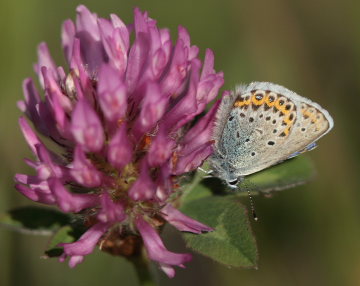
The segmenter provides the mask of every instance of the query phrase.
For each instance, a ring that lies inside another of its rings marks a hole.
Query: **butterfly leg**
[[[213,173],[213,170],[204,170],[203,168],[199,167],[197,169],[206,174],[209,175]]]

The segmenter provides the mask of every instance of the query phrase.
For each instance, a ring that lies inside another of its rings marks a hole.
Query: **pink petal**
[[[126,87],[123,82],[120,74],[118,70],[114,68],[109,65],[103,65],[100,70],[99,75],[98,84],[98,88],[99,102],[102,110],[104,114],[109,121],[114,121],[122,119],[125,116],[127,108],[127,98]]]
[[[128,88],[128,92],[131,93],[135,90],[137,84],[140,76],[143,71],[145,64],[148,59],[149,47],[149,40],[147,35],[143,33],[139,33],[136,37],[135,41],[130,50],[128,60],[128,64],[126,74],[126,83]]]
[[[224,81],[222,72],[217,74],[215,74],[209,75],[205,78],[201,80],[197,88],[197,92],[196,97],[198,104],[198,110],[203,110],[209,102],[213,100],[217,95],[220,88],[223,85]]]
[[[76,10],[78,14],[76,20],[76,29],[78,33],[85,32],[90,36],[94,39],[92,40],[98,41],[100,40],[100,36],[99,29],[97,23],[97,18],[96,14],[92,14],[84,5],[79,5]]]
[[[157,121],[161,118],[165,111],[168,102],[168,98],[162,94],[160,90],[158,85],[154,83],[148,83],[146,87],[146,92],[145,90],[144,98],[141,104],[141,111],[137,121],[136,122],[134,128],[134,133],[137,138],[139,138],[147,132],[154,128]]]
[[[181,127],[195,117],[195,116],[203,110],[199,110],[197,101],[196,96],[197,91],[197,87],[199,80],[199,76],[200,64],[197,60],[192,63],[191,76],[188,89],[185,94],[177,103],[171,110],[171,111],[166,114],[164,121],[167,126],[172,130],[176,130]]]
[[[167,59],[164,49],[160,48],[155,52],[155,53],[151,60],[151,66],[154,80],[157,80],[163,72],[167,64],[168,57]]]
[[[37,202],[51,205],[55,204],[56,200],[54,196],[53,195],[46,192],[42,189],[37,187],[29,187],[24,185],[18,184],[16,184],[15,187],[19,192],[29,199]]]
[[[61,178],[64,177],[65,173],[64,174],[65,169],[61,166],[57,164],[56,159],[57,161],[59,160],[56,155],[52,153],[42,144],[37,144],[36,147],[36,152],[41,163],[37,166],[38,175],[41,180],[45,180],[51,177],[57,177]]]
[[[175,272],[174,268],[166,264],[163,264],[159,263],[159,265],[162,271],[170,278],[176,277],[175,276]]]
[[[70,172],[75,181],[80,184],[87,187],[97,187],[101,185],[103,181],[102,182],[103,177],[102,173],[95,168],[91,161],[86,158],[85,154],[81,148],[82,147],[76,146],[74,153],[74,160],[72,163],[72,167]]]
[[[38,137],[27,122],[25,118],[24,117],[20,117],[19,120],[19,124],[22,132],[29,146],[34,154],[37,154],[36,145],[41,144],[42,144],[39,138]]]
[[[74,42],[75,34],[75,27],[74,23],[70,20],[69,19],[65,21],[64,22],[62,26],[62,31],[61,36],[62,40],[62,44],[66,59],[67,59],[68,64],[70,64],[72,55],[72,50]]]
[[[62,92],[61,88],[59,84],[54,77],[50,70],[49,71],[46,67],[42,67],[42,69],[41,69],[44,80],[45,89],[48,95],[52,98],[56,97],[61,106],[64,110],[68,112],[72,111],[72,104],[69,98],[64,94]]]
[[[212,107],[206,114],[206,115],[201,118],[186,134],[184,138],[180,142],[180,144],[183,148],[181,152],[183,154],[187,154],[191,152],[191,151],[208,142],[212,139],[215,116],[220,103],[219,99]]]
[[[147,158],[150,166],[153,167],[162,165],[163,163],[171,157],[174,147],[175,149],[176,143],[173,139],[169,138],[169,134],[165,132],[164,128],[161,128],[151,144],[150,148],[148,152]]]
[[[107,153],[107,157],[111,164],[120,170],[129,163],[131,162],[133,154],[133,144],[129,139],[127,133],[127,126],[124,122],[118,129],[112,138],[109,144]]]
[[[89,86],[89,78],[91,74],[91,71],[89,74],[89,62],[88,64],[86,57],[83,61],[83,56],[81,52],[81,41],[80,39],[76,37],[73,42],[71,61],[70,62],[70,67],[79,78],[80,80],[80,87],[84,88],[84,89]],[[76,89],[78,98],[82,98],[81,94],[82,90],[78,87]],[[87,43],[83,43],[84,46]],[[74,78],[75,83],[76,85],[76,81]]]
[[[170,270],[170,265],[174,265],[178,266],[183,267],[183,264],[191,260],[192,258],[191,254],[184,254],[174,253],[167,250],[164,245],[159,235],[155,229],[151,227],[149,223],[147,223],[142,217],[138,217],[135,223],[143,239],[146,250],[150,259],[158,262],[163,266],[161,267],[165,267],[166,273],[172,277],[174,273]]]
[[[94,194],[77,194],[69,192],[58,179],[49,179],[49,185],[51,190],[56,199],[58,205],[62,211],[67,212],[75,212],[75,213],[87,208],[96,206],[99,202],[98,196]]]
[[[144,160],[140,171],[140,175],[133,185],[132,186],[129,191],[129,197],[136,201],[143,200],[148,200],[152,199],[154,195],[156,190],[156,186],[152,180],[148,172],[149,172],[149,168],[146,163]]]
[[[120,32],[120,36],[122,41],[123,42],[125,51],[128,51],[130,45],[129,32],[127,27],[118,16],[114,14],[110,14],[111,21],[113,25],[114,28]]]
[[[214,66],[214,54],[212,50],[210,49],[206,49],[206,51],[205,58],[201,75],[200,80],[204,79],[206,77],[211,74],[213,74],[215,73]]]
[[[180,38],[176,44],[172,57],[171,61],[170,68],[165,78],[162,80],[161,85],[162,90],[165,95],[170,96],[174,94],[178,93],[178,90],[182,84],[188,73],[189,65],[187,59],[187,51],[182,40]]]
[[[24,110],[21,111],[26,112],[27,116],[33,121],[39,122],[38,113],[37,109],[36,108],[38,103],[42,101],[37,90],[31,78],[28,78],[23,81],[23,91],[25,99],[25,106]]]
[[[165,43],[170,42],[171,42],[170,31],[169,29],[165,28],[159,30],[160,34],[161,43],[164,45]]]
[[[69,261],[69,267],[72,268],[73,268],[78,264],[82,263],[84,259],[84,256],[72,256]]]
[[[196,149],[189,153],[189,154],[181,156],[178,156],[178,160],[173,168],[172,174],[177,175],[179,175],[194,170],[203,164],[204,160],[206,160],[213,152],[212,143],[211,141],[200,146]]]
[[[110,222],[114,223],[119,222],[125,220],[126,216],[125,210],[123,204],[120,202],[116,202],[112,201],[108,193],[104,192],[101,198],[101,209],[97,216],[97,217],[101,222],[105,223]]]
[[[148,31],[147,20],[146,13],[143,14],[140,10],[139,8],[135,8],[134,11],[134,21],[135,31],[137,35],[140,33],[147,33]]]
[[[181,231],[185,231],[199,234],[203,232],[207,232],[215,230],[214,229],[203,224],[185,215],[175,208],[173,207],[169,204],[168,204],[161,210],[162,216],[162,217],[179,230]]]
[[[166,200],[173,191],[173,183],[171,178],[170,167],[170,162],[169,162],[162,165],[157,178],[156,181],[157,188],[156,191],[156,197],[159,202],[165,202]]]
[[[58,245],[64,247],[64,255],[61,259],[63,262],[66,256],[70,256],[69,266],[72,268],[83,261],[85,255],[90,254],[94,249],[97,243],[102,236],[108,229],[111,225],[108,223],[97,223],[85,232],[79,239],[79,240],[73,243],[63,243]]]
[[[60,80],[57,73],[57,69],[54,61],[51,56],[46,43],[42,42],[44,43],[39,44],[38,49],[38,63],[35,67],[35,69],[39,77],[40,83],[44,88],[44,81],[43,76],[41,71],[42,67],[46,67],[56,80]]]
[[[119,28],[114,28],[111,22],[107,20],[103,19],[98,19],[102,39],[102,43],[104,47],[106,53],[109,58],[109,63],[118,70],[119,77],[123,77],[127,66],[127,59],[128,47],[124,41],[122,37],[122,33],[123,31]]]
[[[102,149],[104,141],[104,135],[102,125],[100,120],[96,113],[89,104],[85,98],[79,100],[72,115],[72,120],[71,125],[72,133],[77,143],[81,145],[86,151],[90,151],[94,152],[99,151]]]

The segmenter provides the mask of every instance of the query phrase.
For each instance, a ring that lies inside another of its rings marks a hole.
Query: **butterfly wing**
[[[228,100],[232,103],[226,103],[223,107],[223,112],[215,133],[216,139],[215,151],[223,157],[223,167],[236,176],[243,176],[251,174],[271,166],[296,155],[306,151],[321,137],[327,133],[333,126],[333,121],[328,112],[315,103],[281,86],[270,83],[262,83],[256,82],[246,86],[240,86]],[[228,110],[228,114],[224,116],[224,110]]]

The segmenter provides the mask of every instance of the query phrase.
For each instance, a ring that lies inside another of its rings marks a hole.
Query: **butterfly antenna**
[[[259,219],[257,215],[256,214],[254,202],[253,198],[250,191],[252,189],[256,189],[256,186],[250,181],[246,180],[242,180],[242,184],[244,188],[241,188],[240,186],[240,190],[246,190],[250,201],[250,205],[251,211],[254,221],[258,221]],[[251,184],[252,186],[254,188],[251,188]]]
[[[249,188],[247,188],[247,192],[249,197],[251,210],[253,218],[256,221],[258,221],[258,218],[256,214],[254,204],[253,199],[250,192]]]

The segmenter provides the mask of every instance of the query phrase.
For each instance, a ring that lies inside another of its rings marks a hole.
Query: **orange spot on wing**
[[[294,120],[294,115],[291,119],[290,116],[291,118],[291,114],[290,114],[286,116],[283,121],[286,125],[292,125]]]
[[[286,118],[282,121],[287,125],[291,124],[291,121],[287,118]]]
[[[274,99],[274,95],[267,95],[265,98],[265,104],[266,102],[267,106],[272,107],[275,105],[275,100],[270,100],[273,99]]]
[[[281,99],[276,100],[275,105],[276,108],[284,114],[288,114],[290,111],[291,110],[286,110],[286,105],[284,99],[280,98]],[[282,101],[282,105],[281,103]]]
[[[283,132],[285,133],[285,136],[289,136],[288,135],[290,131],[291,126],[289,126],[285,129],[284,130]]]
[[[235,100],[234,107],[240,107],[244,105],[244,102],[241,100],[237,100],[236,102]]]
[[[278,135],[281,137],[285,137],[289,135],[290,130],[292,126],[288,126]]]
[[[256,94],[252,96],[251,99],[252,103],[255,105],[260,106],[264,104],[265,100],[265,96],[263,96],[262,94],[258,94],[258,95],[262,95],[262,99],[259,100],[255,97],[257,96]]]
[[[249,105],[251,103],[251,99],[250,97],[246,100],[243,98],[240,99],[235,101],[234,106],[235,107],[240,107]]]
[[[303,115],[305,119],[310,118],[310,119],[312,123],[316,123],[317,120],[316,115],[315,113],[311,112],[306,109],[305,109],[303,110],[302,111]]]

